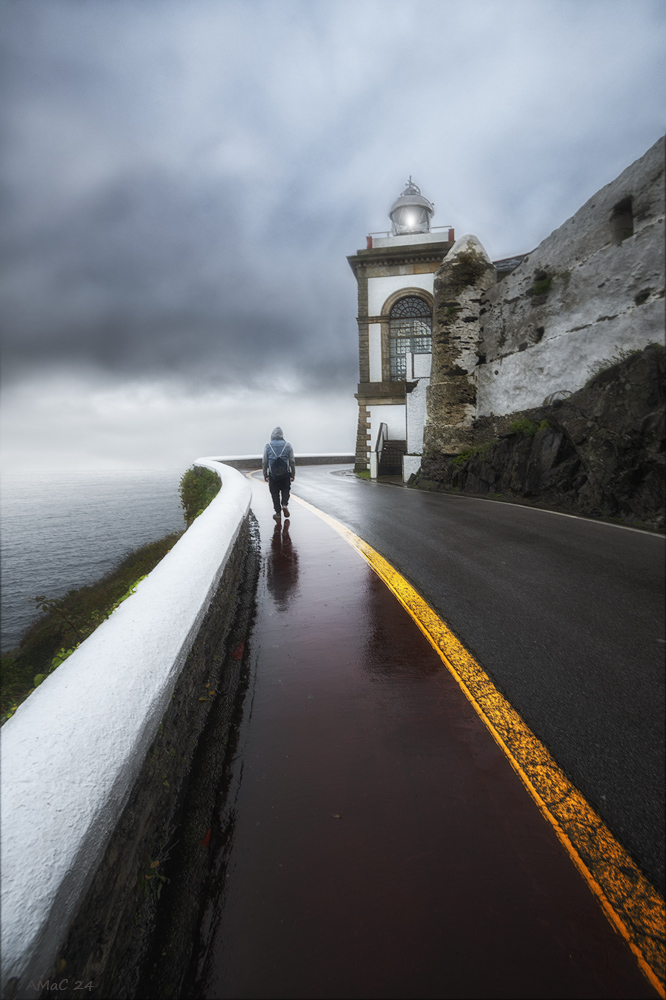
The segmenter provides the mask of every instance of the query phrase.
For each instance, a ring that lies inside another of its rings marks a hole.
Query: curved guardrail
[[[233,549],[250,506],[251,488],[243,474],[213,459],[201,458],[194,463],[213,469],[222,478],[223,488],[156,568],[138,585],[137,589],[18,709],[1,730],[2,983],[3,993],[14,978],[22,996],[31,979],[44,978],[52,967],[71,920],[92,879],[139,774],[147,752],[159,726],[181,670]]]

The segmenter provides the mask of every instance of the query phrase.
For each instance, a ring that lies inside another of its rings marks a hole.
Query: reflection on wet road
[[[664,652],[666,645],[664,536],[629,530],[591,520],[560,515],[521,506],[374,484],[318,466],[301,469],[294,485],[296,494],[348,526],[378,551],[410,581],[486,671],[663,894],[666,851],[665,829]]]
[[[216,920],[194,993],[201,997],[655,997],[627,948],[611,927],[506,760],[416,625],[354,550],[312,513],[294,504],[290,528],[275,529],[266,487],[256,484],[253,508],[260,522],[265,559],[258,597],[258,614],[251,641],[254,670],[239,746],[234,797],[228,807],[234,827],[224,894],[216,901]]]
[[[281,612],[285,612],[289,609],[290,598],[295,592],[298,581],[298,554],[293,545],[290,535],[290,522],[287,518],[282,524],[275,524],[271,541],[270,554],[266,562],[266,581],[268,589],[277,609]]]

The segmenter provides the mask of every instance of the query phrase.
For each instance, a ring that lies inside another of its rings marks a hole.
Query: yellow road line
[[[585,798],[572,784],[550,754],[495,686],[489,677],[438,616],[405,579],[384,558],[352,531],[332,517],[293,494],[292,498],[331,525],[351,546],[358,550],[398,599],[433,646],[512,765],[597,899],[615,930],[626,939],[643,973],[661,997],[665,997],[666,959],[664,935],[666,913],[663,900]]]

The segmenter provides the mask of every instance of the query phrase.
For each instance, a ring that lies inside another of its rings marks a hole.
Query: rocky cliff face
[[[664,527],[665,473],[666,469],[665,376],[664,347],[652,345],[597,374],[581,390],[544,406],[498,418],[482,417],[474,422],[477,443],[453,459],[431,450],[425,454],[415,485],[423,488],[518,499],[589,516],[617,517],[658,529]]]
[[[435,274],[432,357],[430,384],[427,390],[427,416],[424,432],[425,446],[445,454],[456,454],[473,440],[472,423],[476,413],[476,388],[473,373],[478,362],[479,312],[483,294],[496,280],[495,269],[478,239],[471,235],[465,235],[456,242]]]
[[[479,363],[475,373],[476,415],[505,414],[540,405],[545,396],[559,389],[578,391],[586,381],[588,368],[621,349],[642,349],[651,342],[662,341],[664,326],[664,188],[665,144],[663,138],[612,182],[594,194],[571,218],[540,243],[513,272],[488,288],[481,303],[478,347]]]

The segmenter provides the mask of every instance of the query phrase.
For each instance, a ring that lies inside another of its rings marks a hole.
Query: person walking
[[[272,432],[270,442],[265,446],[262,461],[262,469],[264,478],[268,483],[275,511],[274,520],[280,523],[282,514],[287,518],[291,516],[288,507],[291,483],[295,477],[295,465],[293,449],[290,443],[284,440],[282,428],[277,425]]]

